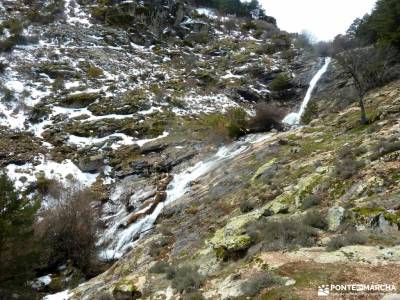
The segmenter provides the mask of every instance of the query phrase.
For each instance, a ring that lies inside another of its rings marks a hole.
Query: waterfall
[[[108,247],[99,253],[99,258],[103,260],[117,259],[133,247],[138,240],[153,227],[158,217],[166,205],[170,204],[184,196],[190,191],[191,183],[219,167],[224,163],[234,158],[250,149],[253,145],[261,142],[273,136],[273,134],[254,134],[248,135],[229,145],[223,146],[214,155],[209,158],[199,162],[193,166],[186,169],[181,172],[174,175],[174,179],[170,182],[167,188],[167,197],[165,201],[158,204],[154,211],[142,218],[127,228],[121,229],[120,225],[130,216],[125,213],[125,207],[121,204],[121,210],[113,217],[116,221],[110,227],[105,230],[99,243],[100,244],[109,242]],[[114,200],[118,199],[119,195],[117,192]]]
[[[302,116],[310,100],[315,87],[322,76],[327,70],[331,60],[330,56],[325,59],[324,65],[321,68],[314,76],[311,81],[305,97],[298,112],[294,112],[287,115],[282,121],[284,123],[290,125],[298,125],[300,122]]]

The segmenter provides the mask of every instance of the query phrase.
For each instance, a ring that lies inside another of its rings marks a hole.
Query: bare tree
[[[367,92],[372,89],[383,85],[396,77],[396,64],[398,57],[398,53],[394,48],[388,47],[379,48],[371,46],[372,47],[356,48],[340,52],[334,56],[335,58],[345,71],[348,74],[353,78],[355,87],[357,91],[359,104],[361,111],[361,123],[365,125],[368,121],[366,114],[364,102],[364,98]]]

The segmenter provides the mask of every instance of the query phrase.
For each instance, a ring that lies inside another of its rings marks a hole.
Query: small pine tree
[[[6,175],[0,175],[0,286],[6,287],[10,287],[10,283],[18,284],[26,281],[30,277],[36,257],[33,236],[33,226],[38,205],[27,199],[19,196],[19,194],[15,189],[13,184]]]

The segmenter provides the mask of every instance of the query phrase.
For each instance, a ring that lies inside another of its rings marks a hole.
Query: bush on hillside
[[[243,200],[240,204],[240,210],[242,213],[246,213],[251,211],[254,210],[254,206],[251,202],[247,200]]]
[[[273,91],[280,91],[285,90],[291,87],[290,78],[287,74],[283,73],[280,73],[269,85],[269,89]]]
[[[185,292],[191,291],[195,291],[199,288],[201,287],[203,280],[202,276],[197,272],[197,268],[193,266],[185,265],[176,270],[174,278],[172,280],[172,287],[176,289],[180,292],[187,291]]]
[[[400,150],[400,142],[398,136],[394,136],[386,140],[380,140],[373,148],[373,153],[371,157],[372,160],[375,160],[387,154]]]
[[[23,31],[24,28],[23,23],[21,20],[13,18],[14,19],[9,19],[3,22],[2,25],[2,26],[6,28],[10,31],[11,35],[20,35]]]
[[[269,131],[273,129],[282,130],[283,128],[282,121],[284,114],[282,110],[275,106],[270,104],[264,103],[258,103],[256,106],[256,112],[255,116],[250,119],[248,123],[248,128],[253,132],[260,132]]]
[[[55,265],[64,263],[69,260],[77,267],[85,273],[90,273],[95,252],[96,234],[96,230],[95,226],[96,220],[96,212],[91,203],[96,200],[95,196],[90,190],[82,189],[75,187],[71,187],[62,191],[59,198],[53,203],[45,211],[41,213],[41,220],[37,226],[38,234],[43,241],[44,248],[42,259],[44,264],[49,265]]]
[[[307,225],[311,227],[320,229],[325,230],[328,228],[328,225],[326,217],[324,214],[317,210],[313,210],[306,213],[303,220],[303,224]]]
[[[169,263],[164,261],[159,261],[155,263],[149,270],[150,273],[161,274],[165,274],[171,267]]]
[[[255,297],[262,289],[270,287],[274,285],[281,284],[282,284],[282,279],[279,277],[270,272],[260,272],[252,275],[248,280],[241,284],[241,289],[245,297]]]
[[[261,219],[261,220],[254,222],[247,227],[247,234],[249,234],[255,242],[260,242],[263,244],[263,248],[268,251],[273,251],[286,249],[290,249],[297,246],[303,246],[308,247],[314,245],[317,235],[317,233],[315,229],[308,225],[303,223],[303,220],[296,220],[288,219],[276,221],[272,221]]]
[[[154,266],[150,268],[149,273],[155,273],[159,274],[166,273],[166,278],[172,281],[172,287],[176,289],[181,293],[183,292],[190,293],[196,293],[198,289],[202,286],[204,279],[197,271],[197,267],[190,265],[183,265],[180,267],[175,267],[166,262],[157,262]]]
[[[210,132],[208,132],[208,139],[212,142],[226,142],[240,137],[247,133],[248,115],[243,109],[239,108],[231,108],[223,115],[208,115],[204,116],[202,121],[206,125],[210,127]]]
[[[42,196],[46,196],[48,195],[54,198],[58,198],[60,197],[60,193],[62,189],[62,184],[58,181],[54,179],[50,179],[46,177],[44,173],[39,173],[36,178],[36,188],[38,191]]]
[[[8,38],[3,40],[0,40],[0,53],[3,52],[11,52],[13,49],[18,43],[18,37],[12,36]]]
[[[91,78],[97,78],[103,75],[103,70],[101,68],[94,66],[92,66],[92,65],[88,67],[87,71],[87,75]]]
[[[302,209],[304,209],[305,210],[318,205],[322,202],[323,198],[321,194],[319,193],[314,193],[305,197],[302,203]]]
[[[367,243],[368,239],[366,235],[358,232],[351,232],[346,234],[337,236],[332,238],[328,243],[327,246],[327,250],[330,251],[334,251],[346,246],[353,245],[363,245]]]
[[[228,131],[228,134],[230,138],[235,139],[245,134],[247,130],[246,128],[247,126],[247,120],[248,116],[246,112],[241,108],[233,108],[229,110],[228,110],[226,114],[227,122],[226,127]]]
[[[349,147],[344,147],[339,151],[337,159],[334,162],[335,170],[335,174],[338,178],[343,179],[348,179],[357,174],[364,165],[364,161],[357,160],[357,156],[359,156],[363,150],[362,148],[358,148],[352,149]]]

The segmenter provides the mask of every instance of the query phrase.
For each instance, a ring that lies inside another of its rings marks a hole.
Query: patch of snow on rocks
[[[39,164],[35,165],[30,162],[20,166],[13,164],[11,164],[6,167],[6,171],[8,175],[15,183],[16,188],[24,188],[29,184],[35,182],[38,174],[44,174],[46,178],[58,180],[67,186],[73,184],[75,180],[84,186],[91,186],[96,180],[99,174],[84,173],[70,160],[64,160],[61,164],[54,161],[48,160],[42,155],[38,159]]]
[[[71,298],[72,296],[72,292],[71,294],[69,290],[66,290],[55,294],[49,295],[44,297],[42,300],[67,300]]]

